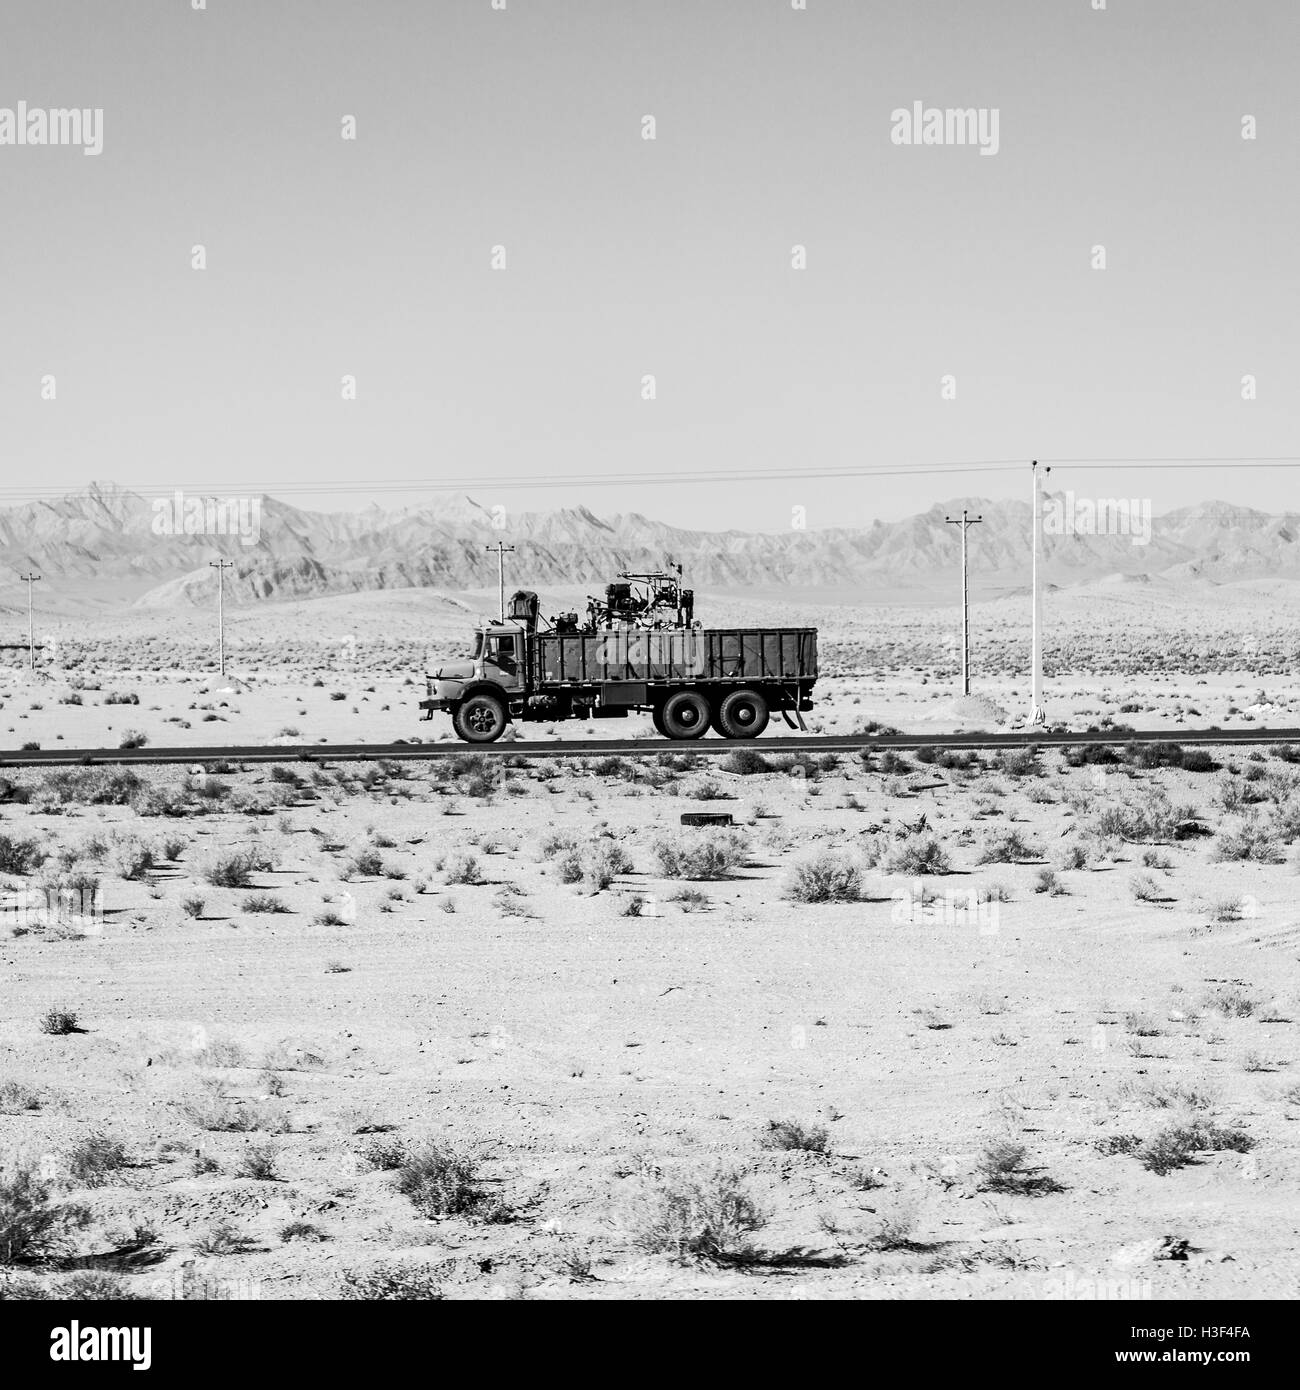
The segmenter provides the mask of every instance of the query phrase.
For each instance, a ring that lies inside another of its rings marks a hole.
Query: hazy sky
[[[0,404],[7,497],[56,492],[102,477],[143,488],[218,481],[261,489],[357,486],[292,500],[325,507],[366,505],[368,481],[475,481],[466,489],[488,504],[639,510],[683,524],[781,529],[799,504],[813,526],[894,517],[959,494],[1024,495],[1023,474],[501,489],[490,478],[666,472],[916,466],[956,459],[1299,454],[1300,4],[1272,0],[1044,0],[780,0],[512,0],[499,12],[486,0],[207,0],[5,0],[0,9],[0,106],[103,108],[103,150],[0,145],[5,247],[0,258]],[[1297,470],[1098,473],[1055,470],[1055,486],[1153,498],[1155,510],[1213,495],[1275,511],[1300,504]],[[891,143],[891,111],[925,106],[998,108],[999,151]],[[340,399],[343,374],[356,375],[358,400]],[[1258,400],[1240,399],[1245,373],[1258,377]],[[380,495],[383,505],[428,500],[412,492]],[[793,245],[807,246],[807,270],[791,269]],[[191,269],[193,244],[206,246],[207,270]],[[640,398],[644,374],[656,376],[657,400]],[[44,374],[56,377],[57,399],[40,399]],[[1240,138],[1245,114],[1257,118],[1258,139]],[[944,374],[956,377],[956,400],[940,399]],[[506,247],[507,270],[491,269],[493,246]]]

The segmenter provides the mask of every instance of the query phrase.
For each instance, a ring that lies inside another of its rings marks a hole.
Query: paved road
[[[204,763],[213,761],[258,762],[393,760],[425,760],[468,753],[549,758],[637,755],[689,751],[705,755],[722,755],[739,748],[754,748],[773,755],[796,752],[819,753],[868,749],[900,751],[922,747],[987,750],[1033,746],[1054,747],[1094,743],[1120,746],[1132,742],[1208,745],[1300,743],[1300,728],[1258,729],[1144,730],[1118,732],[1028,731],[1009,733],[850,735],[804,735],[753,740],[726,740],[714,737],[680,743],[662,739],[531,742],[523,740],[491,744],[441,743],[305,744],[94,749],[0,750],[0,766],[14,767],[77,764],[137,764]]]

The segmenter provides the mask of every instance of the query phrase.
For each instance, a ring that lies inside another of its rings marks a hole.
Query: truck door
[[[521,639],[515,634],[488,635],[485,656],[485,675],[497,681],[505,690],[521,690],[523,686]]]

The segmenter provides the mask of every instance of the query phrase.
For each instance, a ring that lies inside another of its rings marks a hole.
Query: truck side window
[[[515,663],[515,640],[513,636],[504,636],[493,639],[490,651],[490,659],[496,664],[507,670],[513,670]]]

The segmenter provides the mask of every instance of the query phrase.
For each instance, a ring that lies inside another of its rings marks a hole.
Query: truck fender
[[[481,694],[489,694],[497,698],[509,712],[510,693],[496,682],[483,680],[478,680],[466,683],[459,699],[456,703],[460,703],[474,695]]]

